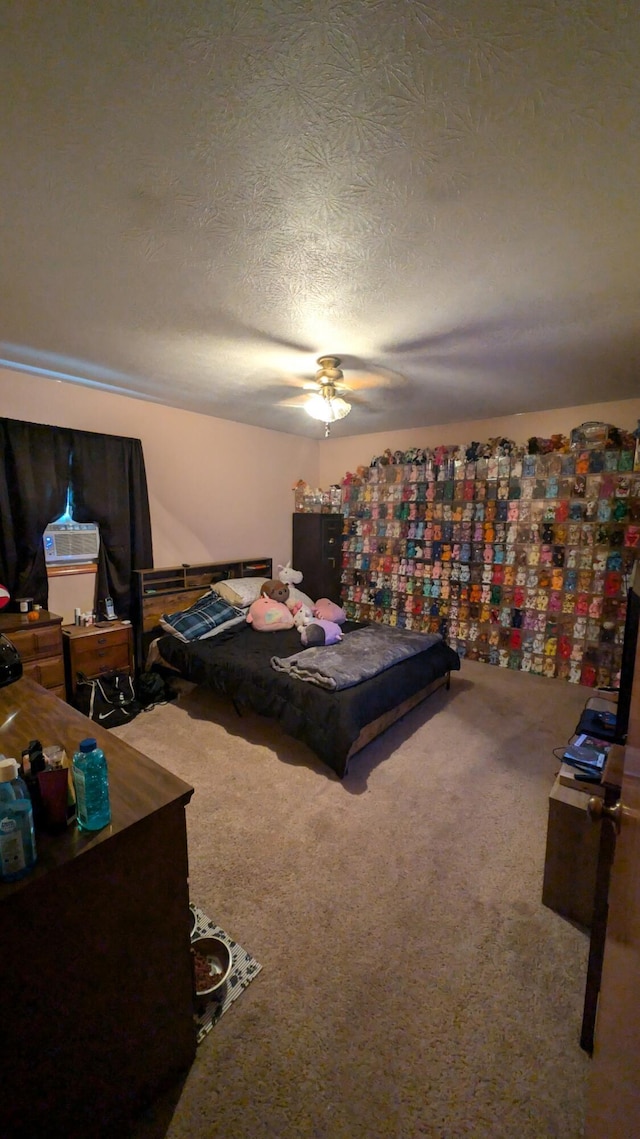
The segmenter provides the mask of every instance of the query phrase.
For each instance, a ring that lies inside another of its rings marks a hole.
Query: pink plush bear
[[[321,598],[316,603],[313,609],[313,617],[322,620],[340,624],[344,623],[346,619],[346,614],[344,610],[327,598]]]

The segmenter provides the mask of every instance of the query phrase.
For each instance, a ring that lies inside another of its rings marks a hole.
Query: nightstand
[[[62,617],[45,610],[37,610],[37,618],[30,620],[28,614],[16,613],[0,614],[0,633],[4,634],[14,645],[20,655],[23,666],[23,675],[28,677],[64,700],[66,696],[62,638],[61,633]]]
[[[125,671],[134,676],[133,641],[132,626],[118,621],[90,626],[67,625],[62,628],[65,664],[69,701],[74,702],[77,684],[77,674],[81,673],[91,680],[114,670]]]

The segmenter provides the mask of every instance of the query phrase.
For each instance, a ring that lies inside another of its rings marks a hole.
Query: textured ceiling
[[[0,355],[4,361],[228,419],[321,438],[323,428],[290,402],[322,352],[342,355],[345,378],[359,386],[352,414],[332,430],[335,436],[515,413],[640,394],[640,72],[640,20],[633,0],[439,0],[305,0],[165,0],[136,4],[121,0],[4,0],[0,46],[4,90],[0,126],[2,218]]]

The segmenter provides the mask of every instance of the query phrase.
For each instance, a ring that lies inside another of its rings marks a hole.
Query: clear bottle
[[[98,747],[95,738],[86,738],[79,743],[79,750],[73,755],[73,778],[77,802],[77,817],[79,829],[86,831],[96,831],[107,825],[111,819],[107,762],[103,751]]]
[[[32,804],[26,784],[19,774],[18,762],[14,759],[2,757],[0,761],[0,880],[7,882],[17,880],[29,872],[35,864],[37,858],[33,819]]]

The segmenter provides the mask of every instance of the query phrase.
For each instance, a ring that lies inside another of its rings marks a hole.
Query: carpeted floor
[[[462,1139],[579,1139],[589,1062],[578,1046],[588,946],[587,936],[540,904],[549,794],[557,766],[551,748],[566,742],[588,693],[572,685],[465,661],[448,694],[439,692],[354,759],[344,783],[269,720],[237,717],[230,705],[209,693],[186,687],[178,701],[141,716],[116,732],[196,787],[188,809],[191,897],[263,964],[262,972],[202,1043],[185,1084],[161,1098],[134,1128],[135,1139],[263,1139],[370,1139]]]

